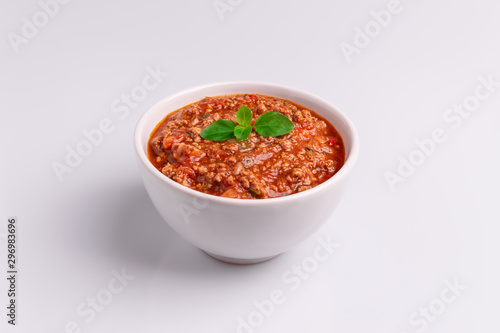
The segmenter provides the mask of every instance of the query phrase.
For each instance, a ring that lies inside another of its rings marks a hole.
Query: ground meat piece
[[[156,155],[161,156],[162,156],[165,154],[165,150],[163,148],[162,139],[160,136],[154,137],[156,138],[151,139],[150,143],[151,147]]]
[[[171,147],[172,156],[176,162],[180,163],[184,163],[185,160],[188,160],[192,162],[196,161],[200,159],[205,156],[205,153],[192,145],[184,143],[174,143]]]

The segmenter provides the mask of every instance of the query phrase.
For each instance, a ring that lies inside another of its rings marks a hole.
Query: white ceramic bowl
[[[147,110],[137,124],[135,132],[135,146],[145,187],[158,212],[173,229],[186,240],[219,260],[234,263],[254,263],[264,261],[280,254],[307,238],[326,222],[342,198],[349,177],[357,159],[359,147],[357,132],[349,119],[337,108],[323,99],[298,89],[275,84],[255,82],[225,82],[206,85],[184,90],[173,94],[163,99]],[[147,157],[147,142],[156,125],[169,113],[205,97],[237,93],[262,94],[290,100],[316,112],[333,124],[344,140],[346,155],[345,164],[331,179],[309,190],[280,198],[250,200],[225,198],[202,193],[183,186],[165,176],[153,166]]]

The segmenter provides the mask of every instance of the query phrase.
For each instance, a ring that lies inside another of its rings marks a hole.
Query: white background
[[[342,54],[340,43],[354,44],[355,31],[374,20],[371,12],[386,9],[389,1],[297,1],[231,0],[230,9],[219,15],[212,0],[180,1],[70,1],[16,51],[7,34],[21,35],[24,22],[42,9],[37,1],[0,1],[0,53],[1,241],[0,332],[66,332],[100,332],[238,332],[238,319],[259,318],[254,302],[269,300],[272,290],[282,290],[285,300],[257,325],[240,332],[388,332],[499,332],[499,242],[499,126],[500,86],[457,128],[442,118],[449,108],[473,95],[481,76],[500,82],[500,2],[493,0],[463,1],[402,0],[390,23],[374,33],[370,43],[348,59]],[[162,97],[178,90],[201,84],[229,80],[254,80],[285,84],[317,94],[343,109],[359,129],[362,149],[351,185],[340,206],[321,230],[309,240],[269,262],[248,266],[227,265],[213,260],[177,236],[157,214],[144,189],[137,168],[132,143],[134,126],[144,111]],[[7,324],[6,243],[5,237],[7,216],[18,216],[19,244],[18,318],[16,327]],[[51,166],[53,162],[65,163],[68,146],[74,149],[85,138],[81,131],[95,129],[105,117],[113,121],[114,130],[60,182]],[[447,139],[392,191],[384,176],[387,171],[397,174],[401,156],[407,158],[418,148],[414,141],[428,139],[435,128],[442,128]],[[141,83],[148,66],[170,73],[161,84],[122,119],[112,110],[112,103]],[[340,246],[295,289],[282,276],[312,256],[319,240],[330,238]],[[116,269],[135,277],[94,318],[77,314],[78,307],[105,291]],[[438,314],[424,324],[410,323],[410,317],[431,305]],[[441,301],[442,292],[451,297],[445,281],[467,287],[448,304]]]

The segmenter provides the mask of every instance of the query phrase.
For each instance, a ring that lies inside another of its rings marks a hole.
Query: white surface
[[[356,27],[363,27],[372,20],[370,12],[387,8],[387,1],[231,1],[235,6],[220,20],[211,1],[71,1],[16,53],[7,39],[8,32],[20,33],[24,16],[29,18],[40,9],[37,0],[0,3],[1,57],[0,69],[1,223],[0,235],[5,232],[7,215],[20,218],[18,325],[10,328],[2,309],[1,332],[63,332],[74,320],[80,332],[237,332],[239,317],[247,319],[255,309],[254,302],[271,298],[271,293],[281,291],[280,304],[253,332],[417,332],[423,325],[411,325],[408,318],[422,307],[434,306],[439,313],[426,328],[426,332],[498,332],[499,296],[499,159],[500,86],[456,130],[441,118],[449,108],[473,94],[481,76],[493,75],[500,82],[500,47],[498,41],[500,2],[492,0],[466,1],[401,1],[403,10],[348,64],[338,45],[353,42]],[[352,182],[343,200],[327,225],[308,241],[272,261],[253,266],[233,266],[216,262],[178,237],[156,213],[142,185],[133,152],[132,137],[136,121],[148,107],[167,94],[194,85],[223,80],[261,80],[294,86],[318,95],[339,106],[352,119],[360,133],[362,149]],[[105,117],[113,122],[114,128],[82,163],[59,182],[50,165],[54,161],[64,162],[67,145],[74,149],[83,138],[82,130],[96,128]],[[406,157],[417,148],[414,141],[429,138],[435,128],[442,128],[447,138],[393,193],[384,179],[384,173],[397,171],[399,154]],[[128,114],[112,111],[112,103],[141,83],[148,70],[157,66],[170,75]],[[103,296],[115,270],[123,270],[136,277],[94,317],[77,315],[77,308],[90,297]],[[310,259],[319,243],[329,237],[339,245],[306,279],[292,279],[292,265],[313,264]],[[449,302],[452,297],[444,280],[454,280],[468,288],[442,309],[441,292]],[[0,279],[0,304],[7,304],[6,279]],[[2,268],[5,273],[5,239],[0,238]]]

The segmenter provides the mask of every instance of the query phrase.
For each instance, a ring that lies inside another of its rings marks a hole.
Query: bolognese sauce
[[[180,184],[201,192],[223,197],[249,199],[259,199],[280,197],[304,191],[320,184],[331,178],[344,165],[345,151],[343,140],[335,128],[326,120],[313,111],[285,99],[255,94],[236,94],[205,98],[170,113],[159,123],[152,133],[148,145],[148,157],[152,163],[161,173]],[[222,141],[213,141],[204,139],[199,135],[203,129],[219,119],[236,121],[236,111],[244,105],[250,108],[254,116],[252,124],[259,115],[268,112],[278,112],[290,119],[295,127],[290,133],[275,137],[263,137],[253,130],[247,140],[239,141],[234,138]]]

